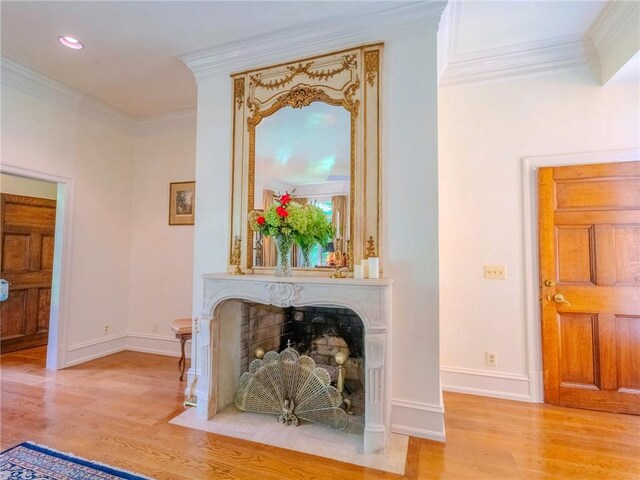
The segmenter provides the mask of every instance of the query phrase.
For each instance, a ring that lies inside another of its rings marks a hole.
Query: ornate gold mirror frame
[[[274,268],[253,266],[253,234],[248,222],[248,215],[254,204],[256,128],[262,120],[284,107],[303,108],[316,101],[345,108],[350,114],[350,190],[349,269],[368,256],[380,256],[381,165],[380,148],[380,69],[383,44],[373,44],[269,67],[233,74],[233,122],[231,208],[231,235],[229,243],[229,272],[235,271],[237,262],[246,273],[270,273]],[[295,269],[297,274],[330,274],[322,269]],[[238,236],[242,238],[240,255],[233,255],[233,241]],[[373,239],[374,249],[366,248]]]

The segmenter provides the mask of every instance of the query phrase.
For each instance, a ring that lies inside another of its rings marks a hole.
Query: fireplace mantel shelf
[[[234,275],[227,273],[208,273],[201,276],[205,279],[213,280],[247,282],[276,283],[311,284],[361,286],[386,287],[393,284],[393,278],[363,279],[346,278],[338,279],[322,276],[302,276],[280,277],[272,275],[256,274]]]

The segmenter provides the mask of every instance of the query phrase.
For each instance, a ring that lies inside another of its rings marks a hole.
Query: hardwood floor
[[[177,359],[134,352],[123,352],[57,372],[44,370],[45,348],[38,348],[1,355],[1,449],[5,449],[23,441],[30,440],[95,460],[139,472],[160,479],[398,479],[402,477],[321,458],[171,425],[168,421],[182,411],[183,385],[178,382]],[[405,479],[548,479],[555,478],[602,479],[640,479],[640,417],[525,403],[448,393],[445,397],[447,444],[411,438]]]

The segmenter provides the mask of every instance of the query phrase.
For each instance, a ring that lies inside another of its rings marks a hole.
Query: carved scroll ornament
[[[300,286],[298,285],[286,283],[271,283],[266,286],[270,296],[270,304],[275,306],[284,308],[289,307],[295,304],[299,297]]]

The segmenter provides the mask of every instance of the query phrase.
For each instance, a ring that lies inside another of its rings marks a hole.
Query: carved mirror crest
[[[230,254],[234,237],[239,236],[243,239],[239,265],[244,271],[257,273],[274,271],[275,263],[275,247],[272,240],[252,231],[248,221],[249,211],[267,208],[279,194],[294,191],[297,203],[314,203],[321,208],[335,228],[337,234],[326,247],[317,246],[313,254],[313,268],[297,269],[297,274],[331,273],[329,266],[342,265],[351,269],[371,252],[366,241],[373,239],[376,255],[380,256],[380,207],[381,197],[380,162],[380,72],[382,44],[375,44],[232,75],[233,96],[232,204]],[[293,266],[297,264],[295,248]]]

